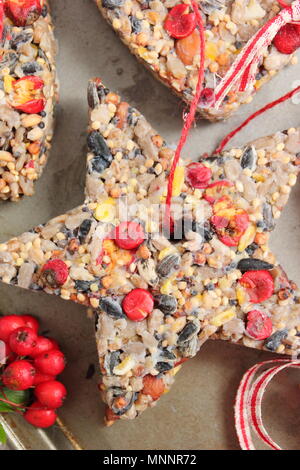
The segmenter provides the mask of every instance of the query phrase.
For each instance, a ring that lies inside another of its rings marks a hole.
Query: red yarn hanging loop
[[[164,223],[165,227],[169,229],[171,228],[171,218],[170,214],[171,210],[171,204],[173,185],[175,171],[188,135],[196,114],[197,108],[203,87],[204,75],[205,45],[205,40],[203,20],[197,4],[194,0],[192,0],[191,4],[196,17],[196,22],[199,30],[200,38],[200,61],[197,85],[195,95],[190,105],[189,111],[185,119],[178,145],[176,149],[168,180],[168,184],[166,202],[165,220]]]
[[[300,93],[300,85],[283,96],[272,102],[266,105],[248,117],[241,125],[231,132],[223,139],[219,145],[215,150],[214,153],[217,154],[221,153],[229,141],[241,130],[250,122],[258,116],[262,114],[268,110],[271,109],[279,104],[284,102],[294,96],[295,94]]]
[[[263,27],[250,39],[218,85],[215,90],[215,101],[210,107],[218,109],[226,96],[235,86],[238,91],[245,91],[255,80],[257,69],[263,53],[272,42],[281,28],[288,24],[300,21],[300,0],[294,0],[291,4],[282,9],[277,15],[265,23]]]

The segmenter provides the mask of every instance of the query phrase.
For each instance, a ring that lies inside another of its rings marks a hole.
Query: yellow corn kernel
[[[172,196],[176,197],[180,195],[181,193],[182,187],[184,183],[184,171],[185,171],[184,167],[182,167],[178,166],[175,171],[174,176],[173,184],[172,189]]]
[[[179,371],[182,367],[182,365],[179,365],[175,367],[168,372],[168,375],[173,376],[175,376]]]
[[[125,358],[121,363],[114,367],[113,372],[116,375],[124,375],[127,373],[134,367],[135,363],[134,359],[130,355],[126,357]]]
[[[5,75],[4,78],[4,89],[6,93],[10,93],[11,92],[13,87],[13,82],[16,80],[10,75]]]
[[[229,309],[222,312],[216,316],[211,320],[211,324],[218,327],[221,326],[235,317],[235,311],[231,309]]]
[[[251,176],[256,180],[254,181],[261,182],[265,182],[265,177],[262,175],[258,173],[255,173]]]
[[[237,287],[236,292],[237,302],[238,300],[239,305],[243,305],[245,303],[246,299],[245,292],[243,288],[239,287]]]
[[[97,204],[97,206],[94,212],[94,216],[98,221],[107,222],[111,222],[114,220],[115,214],[115,200],[112,198],[107,198],[101,203]]]
[[[211,42],[207,42],[206,44],[205,51],[205,55],[206,59],[211,59],[209,60],[215,61],[217,56],[218,56],[218,48],[216,44],[216,43]]]
[[[238,247],[238,251],[242,252],[243,251],[253,242],[256,234],[256,226],[252,224],[247,228],[247,229],[240,239]]]
[[[173,277],[168,279],[162,284],[161,289],[160,288],[161,293],[167,295],[171,293],[172,289],[172,285]]]

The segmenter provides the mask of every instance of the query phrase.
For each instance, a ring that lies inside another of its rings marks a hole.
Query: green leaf
[[[0,424],[0,443],[5,444],[6,444],[7,441],[7,437],[4,429],[1,423]]]
[[[30,398],[30,393],[28,390],[24,391],[14,391],[9,389],[5,387],[0,387],[0,413],[11,412],[16,411],[16,408],[21,411],[24,411],[24,409],[17,405],[24,405],[25,408],[28,403]],[[9,403],[6,403],[6,399]]]
[[[6,403],[0,401],[0,413],[9,412],[13,412],[14,410],[14,408]]]
[[[22,404],[26,405],[28,402],[30,397],[30,393],[28,390],[22,391],[17,391],[11,390],[5,387],[4,386],[0,392],[0,399],[3,398],[18,405]]]

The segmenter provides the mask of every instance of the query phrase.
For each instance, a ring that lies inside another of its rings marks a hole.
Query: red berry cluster
[[[0,358],[4,365],[0,372],[0,386],[16,391],[22,391],[30,389],[33,391],[34,401],[23,414],[25,420],[36,427],[47,428],[55,423],[57,416],[55,410],[62,406],[67,393],[64,385],[56,380],[56,376],[65,369],[65,357],[55,340],[38,335],[39,325],[38,321],[31,315],[7,315],[0,318],[0,340],[4,343],[5,358]]]

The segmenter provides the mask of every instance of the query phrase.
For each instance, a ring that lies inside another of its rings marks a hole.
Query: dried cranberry
[[[135,321],[141,321],[145,319],[152,311],[154,306],[154,299],[150,292],[144,289],[137,288],[128,293],[123,300],[122,305],[123,309],[130,320]]]
[[[43,94],[42,90],[44,86],[44,81],[38,76],[33,75],[31,76],[25,76],[20,79],[13,82],[13,99],[11,104],[14,108],[19,110],[25,113],[31,114],[35,114],[40,113],[44,109],[46,104],[46,100]]]
[[[206,87],[208,88],[204,88],[201,93],[199,103],[201,107],[205,107],[210,106],[214,103],[215,99],[215,93],[214,89],[210,88]]]
[[[196,26],[196,18],[194,13],[188,13],[189,7],[185,4],[179,4],[172,8],[168,14],[165,21],[164,26],[165,29],[171,37],[178,38],[184,38],[190,35],[194,30]]]
[[[262,302],[266,300],[272,296],[274,292],[274,281],[272,275],[268,271],[264,270],[260,270],[256,271],[248,271],[243,274],[239,281],[241,285],[245,287],[252,303],[258,303]]]
[[[38,19],[42,12],[41,0],[7,0],[4,2],[5,6],[5,13],[12,21],[16,26],[26,26],[31,24]]]
[[[211,179],[212,173],[211,169],[207,167],[200,163],[194,162],[196,163],[191,163],[187,168],[187,180],[190,186],[194,188],[202,189],[207,187],[209,180]]]
[[[291,54],[295,52],[300,46],[300,25],[292,24],[287,24],[282,27],[274,38],[273,42],[276,48],[280,53],[285,54]]]
[[[247,318],[247,323],[246,330],[249,335],[253,338],[257,340],[262,340],[268,338],[272,333],[272,321],[270,317],[265,313],[261,311],[257,310],[253,310],[248,313]]]
[[[58,259],[52,259],[45,264],[42,268],[42,278],[48,286],[55,288],[62,286],[66,281],[68,277],[69,271],[68,267],[62,260]]]
[[[115,230],[114,237],[116,244],[121,248],[129,250],[137,248],[143,242],[145,238],[145,234],[142,226],[138,223],[132,221],[130,222],[126,221],[117,226]]]

